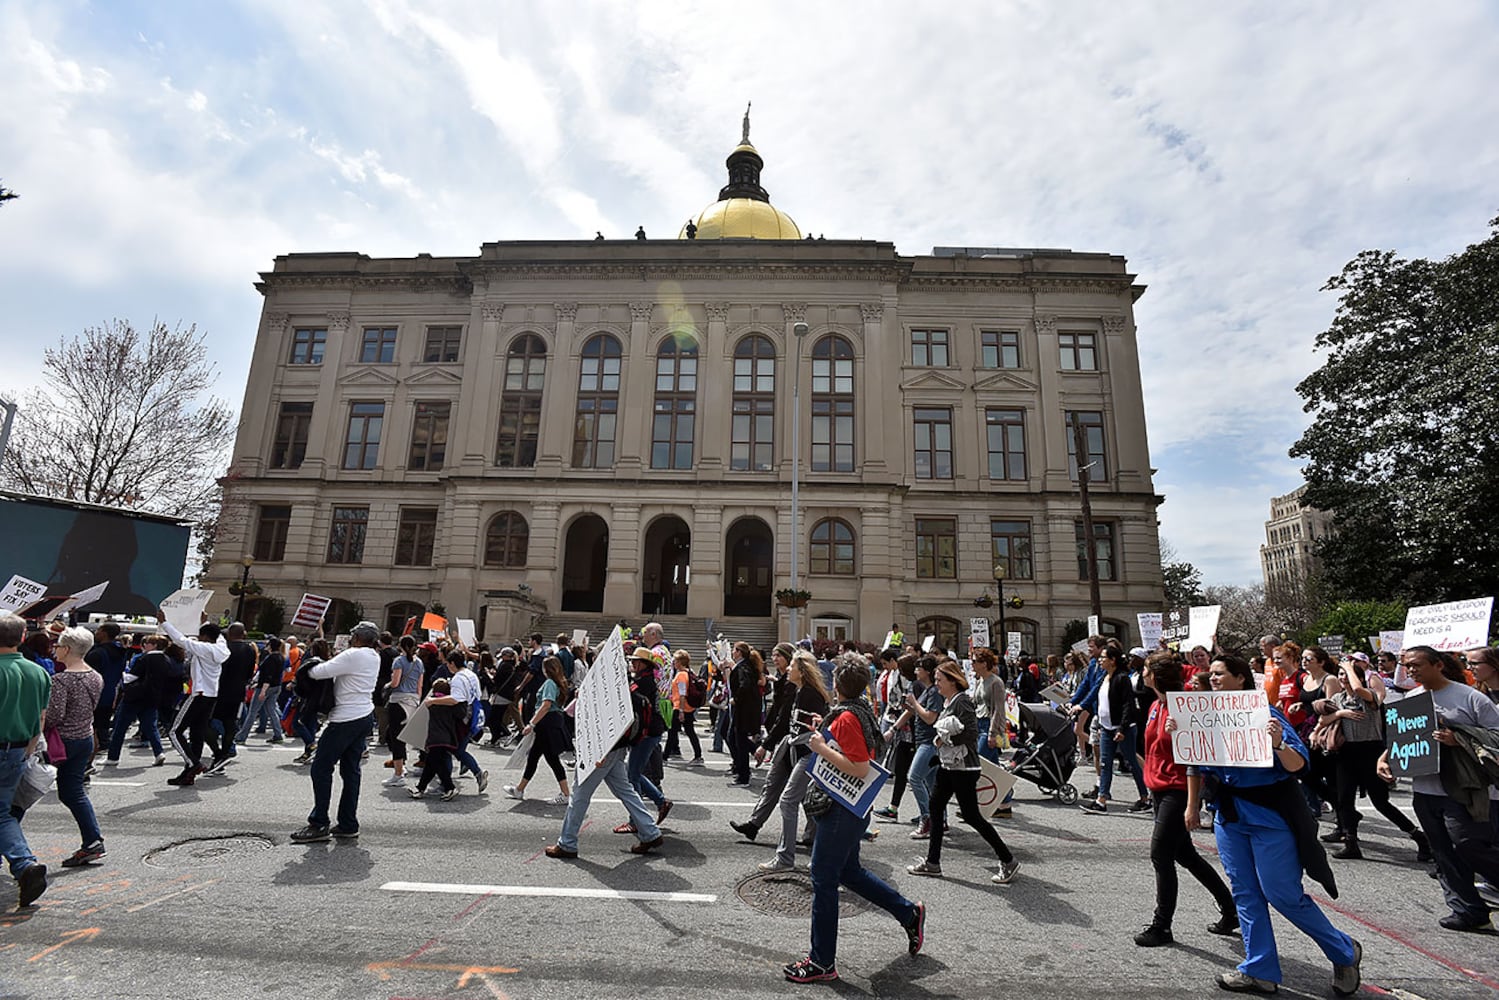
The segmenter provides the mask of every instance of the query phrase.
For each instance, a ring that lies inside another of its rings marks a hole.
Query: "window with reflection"
[[[529,536],[528,524],[520,514],[514,511],[505,511],[495,515],[490,521],[485,533],[484,563],[485,567],[514,568],[525,568]]]
[[[698,357],[698,345],[692,337],[683,333],[673,333],[663,341],[657,353],[650,468],[683,470],[692,468]]]
[[[846,521],[838,518],[826,518],[819,521],[813,526],[810,543],[810,573],[816,574],[853,576],[855,572],[854,530]]]
[[[539,425],[545,379],[546,347],[540,336],[528,333],[516,338],[511,344],[506,355],[495,463],[500,468],[529,468],[535,465],[539,435]]]
[[[775,402],[774,391],[775,347],[768,338],[757,334],[744,337],[735,347],[733,365],[732,421],[730,467],[734,471],[769,471],[773,468],[774,422]]]
[[[853,349],[847,340],[838,335],[827,335],[813,346],[811,362],[812,367],[811,470],[821,472],[852,472],[854,468],[855,394]]]
[[[622,359],[620,342],[610,334],[596,334],[584,344],[581,355],[572,462],[576,468],[611,468],[614,462]]]

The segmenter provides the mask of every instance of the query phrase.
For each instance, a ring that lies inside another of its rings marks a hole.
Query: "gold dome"
[[[715,239],[735,239],[799,240],[804,236],[790,216],[766,202],[748,198],[728,198],[709,205],[693,221],[697,228],[695,235],[696,240]],[[685,225],[679,233],[679,238],[686,239]]]

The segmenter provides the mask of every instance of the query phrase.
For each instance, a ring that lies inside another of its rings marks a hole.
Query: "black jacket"
[[[798,734],[803,731],[793,725],[794,711],[807,712],[822,716],[827,714],[828,706],[827,701],[806,685],[798,689],[788,682],[785,686],[785,691],[773,706],[772,719],[768,722],[767,737],[764,746],[775,749],[786,736]],[[776,705],[784,704],[784,711],[776,711]]]
[[[758,733],[761,725],[762,699],[759,687],[759,676],[753,664],[747,660],[742,660],[734,665],[730,675],[730,686],[733,699],[733,721],[736,729],[744,736],[751,737]]]
[[[1110,677],[1106,674],[1100,686],[1099,698],[1107,697],[1110,711],[1110,719],[1115,729],[1124,729],[1137,722],[1135,694],[1128,672],[1121,667]]]

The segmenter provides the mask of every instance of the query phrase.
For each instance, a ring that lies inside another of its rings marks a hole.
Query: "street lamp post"
[[[1006,627],[1005,608],[1005,600],[1003,590],[1003,584],[1006,574],[1004,564],[995,564],[993,568],[993,577],[996,583],[998,594],[999,620],[999,634],[995,642],[995,647],[1001,651],[1002,659],[1008,650],[1008,635]]]
[[[799,399],[801,345],[809,330],[808,324],[800,322],[793,325],[792,331],[795,339],[794,366],[792,372],[793,394],[792,457],[791,529],[790,552],[790,585],[792,590],[799,590],[799,550],[800,528],[799,489],[800,439],[801,409]],[[789,611],[790,640],[794,643],[799,639],[799,608],[791,607]]]
[[[235,617],[236,621],[243,622],[243,618],[247,587],[251,568],[254,562],[253,556],[246,555],[241,561],[243,569]]]

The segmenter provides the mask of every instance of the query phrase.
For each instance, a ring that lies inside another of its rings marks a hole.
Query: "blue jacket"
[[[1091,660],[1071,700],[1072,705],[1079,706],[1094,716],[1097,712],[1097,700],[1100,687],[1105,673],[1096,659]]]

